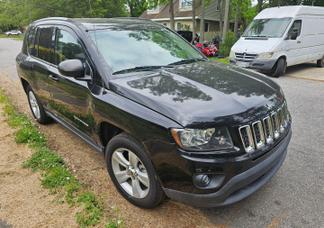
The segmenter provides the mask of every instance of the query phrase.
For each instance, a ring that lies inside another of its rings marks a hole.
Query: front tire
[[[136,206],[144,208],[153,208],[159,205],[164,200],[164,194],[159,180],[157,176],[153,165],[143,146],[130,136],[124,133],[121,133],[111,139],[106,148],[106,160],[108,172],[117,190],[121,193],[123,197]]]
[[[52,122],[51,121],[50,117],[48,117],[42,105],[30,86],[28,85],[26,89],[28,100],[29,105],[34,118],[36,119],[36,121],[42,124],[46,124],[50,122]]]
[[[318,60],[317,61],[317,67],[321,67],[320,68],[324,67],[324,55],[323,58]]]
[[[277,78],[285,74],[287,66],[286,60],[284,58],[280,58],[277,62],[272,70],[273,71],[269,74],[273,77],[276,77]]]

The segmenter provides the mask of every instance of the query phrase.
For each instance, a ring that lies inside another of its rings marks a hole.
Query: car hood
[[[258,54],[266,52],[270,52],[274,50],[280,42],[282,40],[279,38],[265,38],[267,39],[261,38],[253,38],[255,39],[241,37],[234,45],[231,50],[235,52],[241,53],[245,53]]]
[[[117,93],[145,106],[175,121],[183,126],[192,126],[204,124],[208,125],[217,123],[227,117],[233,121],[241,122],[251,117],[256,110],[266,111],[284,100],[278,85],[271,80],[260,74],[233,66],[207,61],[190,64],[181,65],[173,68],[158,69],[154,71],[128,74],[124,74],[117,78],[110,80],[110,88]]]

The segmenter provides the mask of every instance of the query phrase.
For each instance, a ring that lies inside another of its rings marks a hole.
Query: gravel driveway
[[[241,227],[324,227],[324,119],[324,69],[317,68],[312,64],[306,64],[288,69],[287,75],[274,80],[283,87],[293,119],[293,137],[289,149],[287,159],[279,171],[269,183],[249,198],[229,207],[212,209],[197,209],[171,202],[165,204],[155,212],[143,210],[134,210],[134,213],[141,213],[141,217],[157,216],[162,226],[197,226],[204,225],[208,226]],[[18,84],[15,68],[15,57],[21,47],[21,42],[8,39],[0,39],[0,77],[5,77],[14,83]],[[65,131],[61,126],[49,126],[59,133]],[[93,152],[92,160],[97,160],[102,158]],[[129,209],[129,206],[122,206],[121,211]],[[180,217],[185,215],[190,223],[183,222],[187,220]],[[125,200],[117,201],[127,204]],[[71,136],[77,142],[77,137]],[[173,217],[178,221],[171,221]],[[101,160],[97,164],[102,165]],[[128,219],[136,219],[132,216]],[[92,178],[96,179],[94,173]],[[205,218],[210,225],[205,222]]]

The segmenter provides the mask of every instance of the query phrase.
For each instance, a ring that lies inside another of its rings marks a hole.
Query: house
[[[205,21],[204,26],[205,36],[205,40],[212,40],[216,36],[220,34],[220,0],[211,0],[205,8]],[[175,30],[188,30],[192,31],[192,0],[174,0],[174,12],[175,26]],[[170,27],[170,3],[165,5],[161,5],[151,9],[146,10],[139,18],[151,19],[153,21],[159,22],[168,27]],[[201,5],[196,6],[196,32],[200,33]]]

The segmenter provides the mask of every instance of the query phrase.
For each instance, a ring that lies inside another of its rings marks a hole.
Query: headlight
[[[272,57],[274,53],[272,52],[264,52],[266,53],[262,53],[258,55],[258,58],[261,59],[268,59],[272,58]]]
[[[178,145],[184,149],[193,150],[218,150],[232,148],[233,144],[227,128],[220,128],[214,129],[216,128],[200,129],[190,129],[187,128],[183,129],[172,129],[171,132],[173,137]]]
[[[230,53],[229,57],[230,59],[234,59],[235,58],[235,54],[234,51],[231,50]]]

